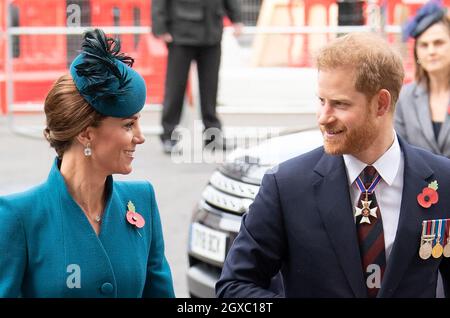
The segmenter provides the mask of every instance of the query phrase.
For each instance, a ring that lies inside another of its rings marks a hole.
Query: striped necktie
[[[380,209],[378,206],[374,191],[381,178],[373,166],[366,166],[356,181],[361,192],[356,209],[356,225],[362,264],[365,281],[369,297],[372,298],[376,297],[380,288],[382,279],[386,265],[384,233]]]

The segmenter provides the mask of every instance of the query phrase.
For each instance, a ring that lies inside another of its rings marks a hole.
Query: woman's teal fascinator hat
[[[73,61],[70,66],[70,73],[78,90],[85,100],[97,111],[103,115],[108,116],[122,118],[127,118],[139,112],[144,106],[146,98],[146,85],[144,80],[141,75],[131,68],[135,59],[120,53],[120,41],[108,38],[102,30],[96,29],[85,33],[81,47],[81,52]]]

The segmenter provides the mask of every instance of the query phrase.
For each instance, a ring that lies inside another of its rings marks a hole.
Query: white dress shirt
[[[372,165],[377,171],[382,178],[376,187],[374,191],[381,214],[383,226],[385,246],[386,262],[388,261],[395,238],[399,220],[403,188],[404,166],[404,159],[399,144],[396,133],[394,131],[394,141],[388,150],[379,158]],[[350,194],[354,212],[361,192],[355,182],[357,178],[367,165],[367,164],[350,155],[343,155],[347,174],[349,182]]]

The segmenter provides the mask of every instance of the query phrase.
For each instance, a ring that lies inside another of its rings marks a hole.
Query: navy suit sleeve
[[[151,241],[150,250],[147,267],[147,274],[143,297],[168,298],[175,297],[172,278],[170,268],[164,253],[164,246],[163,233],[158,209],[153,188],[149,183],[152,204],[151,205]]]
[[[268,173],[264,176],[259,192],[249,210],[248,214],[244,215],[239,233],[230,250],[225,261],[220,279],[216,285],[216,293],[218,297],[250,297],[265,298],[282,297],[269,290],[271,278],[279,272],[282,259],[286,249],[286,242],[279,193],[276,181],[275,174]]]
[[[0,297],[19,297],[21,292],[21,287],[26,265],[27,256],[26,249],[26,243],[25,234],[19,213],[19,211],[15,211],[13,207],[7,205],[4,199],[0,198],[0,284]]]

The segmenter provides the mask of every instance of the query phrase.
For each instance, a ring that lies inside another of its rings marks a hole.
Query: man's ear
[[[86,128],[76,136],[77,141],[83,146],[86,147],[87,145],[92,143],[93,135],[93,129],[90,127],[88,127]]]
[[[375,96],[376,108],[376,112],[377,116],[383,116],[391,111],[391,106],[392,108],[391,101],[391,95],[389,91],[385,89],[381,89]]]

